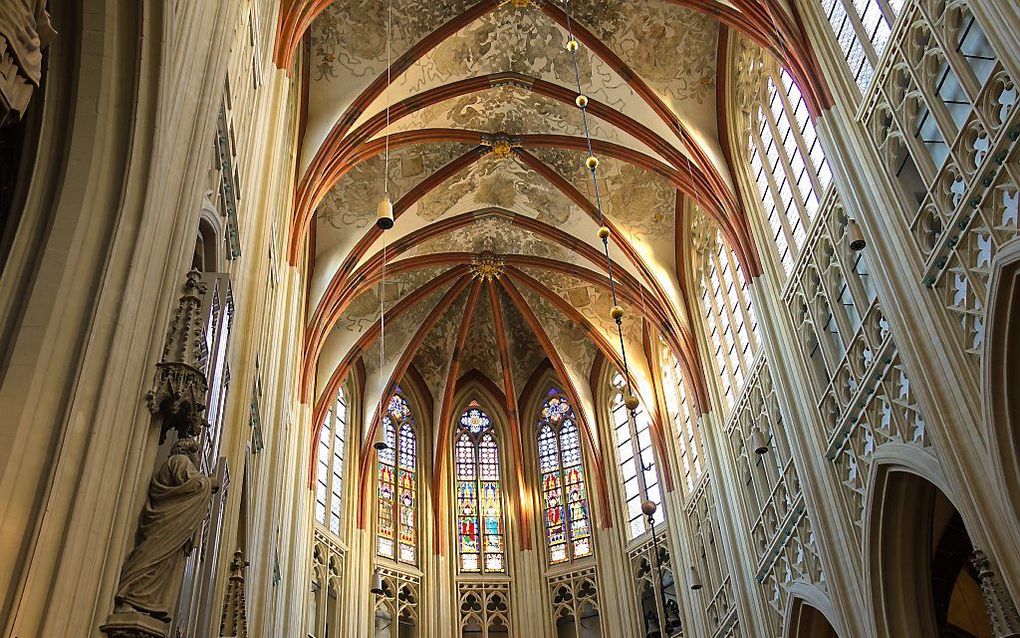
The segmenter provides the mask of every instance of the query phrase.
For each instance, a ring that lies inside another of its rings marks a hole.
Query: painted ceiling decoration
[[[761,273],[746,217],[734,189],[718,106],[721,41],[734,28],[790,66],[814,112],[829,105],[824,87],[812,86],[814,61],[797,20],[774,0],[571,0],[446,0],[292,0],[281,16],[277,64],[289,68],[302,37],[308,45],[302,60],[309,84],[288,259],[308,272],[309,292],[303,361],[302,400],[314,403],[313,422],[319,424],[337,390],[356,370],[365,393],[360,482],[367,487],[378,408],[395,389],[414,380],[431,404],[434,477],[441,477],[459,392],[469,383],[483,384],[505,410],[518,440],[517,403],[537,373],[553,376],[574,408],[581,437],[598,462],[612,450],[594,434],[595,408],[590,378],[601,363],[632,374],[634,395],[652,404],[647,344],[662,340],[678,360],[695,413],[709,406],[703,360],[691,333],[682,247],[695,207],[716,224],[750,277]],[[598,524],[609,524],[607,489],[598,469],[592,477]],[[386,194],[393,203],[393,227],[384,232],[375,225],[376,205]],[[586,164],[591,154],[599,158],[596,182]],[[616,305],[628,319],[619,330],[612,316]],[[567,50],[568,32],[580,43],[576,53]]]

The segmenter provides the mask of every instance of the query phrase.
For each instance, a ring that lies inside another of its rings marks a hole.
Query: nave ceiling
[[[565,50],[567,17],[561,2],[392,1],[391,69],[387,91],[387,3],[374,0],[335,0],[310,26],[309,88],[298,205],[314,206],[306,390],[312,398],[326,396],[356,366],[363,366],[366,396],[377,398],[412,369],[440,407],[447,386],[468,375],[481,375],[500,390],[520,394],[533,374],[547,360],[573,391],[582,411],[593,415],[587,389],[593,363],[599,355],[619,365],[621,354],[615,325],[609,315],[612,301],[594,188],[585,161],[587,152],[571,54]],[[588,124],[599,164],[597,175],[619,305],[625,309],[624,337],[639,390],[649,375],[641,356],[653,335],[661,334],[681,359],[692,352],[676,246],[683,245],[684,209],[695,203],[721,220],[733,218],[738,210],[718,138],[716,80],[720,27],[716,19],[669,1],[579,0],[571,3],[571,24],[580,43],[578,69],[583,93],[589,97]],[[375,227],[376,206],[387,191],[395,206],[396,225],[383,236]],[[380,278],[386,315],[385,357],[380,344]]]

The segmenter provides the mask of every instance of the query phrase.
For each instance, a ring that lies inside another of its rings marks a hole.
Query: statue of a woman
[[[116,597],[117,611],[137,611],[164,621],[171,620],[181,588],[185,561],[195,545],[202,523],[208,512],[211,496],[219,487],[216,479],[202,474],[198,468],[199,442],[193,438],[184,438],[174,443],[169,457],[154,475],[150,483],[148,499],[142,514],[138,530],[137,543],[124,564]]]
[[[41,49],[57,35],[50,24],[45,0],[0,0],[0,126],[11,112],[18,114],[12,119],[19,119],[24,113],[34,90],[40,85],[42,70],[42,60]]]

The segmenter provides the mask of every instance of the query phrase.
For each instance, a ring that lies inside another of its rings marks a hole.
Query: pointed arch
[[[814,584],[802,582],[794,582],[789,585],[783,634],[787,638],[838,638],[842,635],[838,630],[837,614],[828,595]]]

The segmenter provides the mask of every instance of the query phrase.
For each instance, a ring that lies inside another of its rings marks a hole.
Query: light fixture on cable
[[[384,166],[384,195],[379,204],[376,224],[381,231],[382,247],[382,262],[378,293],[380,313],[380,344],[379,373],[383,374],[385,368],[386,340],[385,295],[387,256],[387,240],[385,232],[394,226],[393,206],[388,194],[389,152],[389,139],[390,109],[389,98],[390,70],[390,47],[392,19],[391,3],[387,4],[387,75],[386,98],[386,128]],[[386,424],[389,419],[386,413],[388,407],[387,392],[388,388],[383,387],[384,392],[380,399],[378,418],[374,433],[372,446],[379,454],[389,449]],[[395,433],[396,425],[390,421]]]
[[[390,164],[390,96],[389,92],[391,81],[391,45],[392,23],[391,3],[387,3],[387,32],[386,36],[387,56],[387,64],[385,96],[385,132],[384,171],[384,194],[377,208],[376,226],[383,231],[393,228],[395,221],[393,204],[390,198],[388,188],[388,180]]]
[[[619,303],[613,265],[609,248],[610,230],[605,218],[599,186],[598,173],[600,161],[595,154],[588,119],[588,108],[590,101],[581,84],[578,55],[581,45],[574,35],[570,0],[564,0],[564,5],[568,38],[565,47],[571,57],[576,85],[575,105],[580,110],[583,134],[587,153],[584,163],[590,174],[595,208],[597,212],[599,227],[597,233],[602,245],[611,297],[610,317],[615,322],[621,357],[622,373],[626,385],[624,402],[632,422],[636,423],[639,404],[630,374],[623,330],[624,309]],[[663,615],[669,607],[665,592],[658,542],[655,527],[655,514],[659,506],[645,494],[641,512],[647,517],[655,559],[652,563],[659,584],[657,588],[661,594]],[[637,445],[637,459],[644,472],[650,471],[655,461],[645,464],[641,447]],[[658,620],[660,635],[667,636],[666,627],[668,620],[660,616]]]

